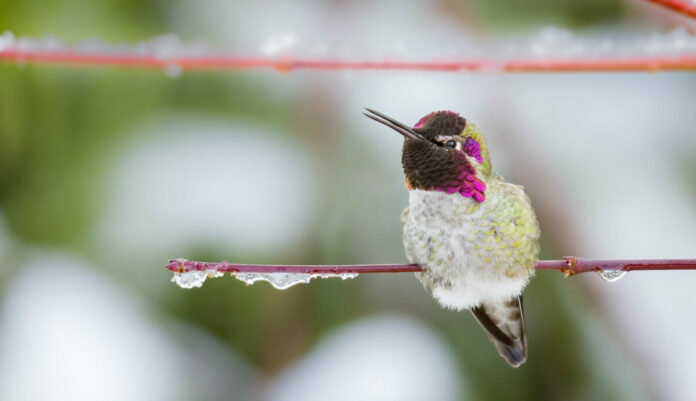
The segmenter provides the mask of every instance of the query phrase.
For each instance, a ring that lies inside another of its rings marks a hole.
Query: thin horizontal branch
[[[515,73],[544,72],[615,72],[644,71],[651,72],[675,70],[696,70],[696,55],[602,59],[551,59],[547,60],[527,59],[501,61],[493,60],[414,61],[382,60],[347,60],[284,58],[244,58],[229,56],[219,56],[211,57],[203,56],[160,58],[156,56],[131,54],[93,53],[84,53],[70,50],[62,51],[29,51],[12,49],[0,50],[0,59],[24,63],[47,63],[77,65],[94,65],[159,69],[174,67],[184,70],[228,70],[251,69],[273,69],[282,72],[306,69],[311,70],[415,70],[452,72],[465,71],[486,71]]]
[[[183,273],[191,271],[216,271],[230,273],[298,273],[316,274],[367,273],[394,273],[423,271],[422,267],[416,264],[387,264],[365,265],[273,265],[233,264],[226,262],[215,263],[190,261],[185,259],[172,259],[166,267],[174,273]],[[648,270],[696,270],[696,259],[635,260],[601,260],[579,259],[569,255],[562,260],[548,260],[536,262],[536,268],[546,270],[550,269],[559,270],[567,275],[573,275],[591,271],[625,271]]]
[[[692,18],[696,18],[696,4],[687,1],[681,0],[647,0],[653,3],[657,4],[670,9],[674,11]]]
[[[219,263],[209,262],[200,262],[183,259],[172,259],[166,267],[173,272],[180,273],[191,271],[204,271],[213,270],[234,273],[300,273],[315,274],[330,273],[334,274],[347,273],[389,273],[412,272],[422,271],[421,265],[413,264],[387,264],[365,265],[268,265],[246,264],[232,264],[224,261]]]
[[[583,259],[572,256],[567,256],[562,260],[539,261],[535,264],[537,269],[550,269],[559,270],[567,275],[573,275],[593,271],[627,271],[668,270],[696,270],[696,259],[647,259],[625,260],[599,260]]]

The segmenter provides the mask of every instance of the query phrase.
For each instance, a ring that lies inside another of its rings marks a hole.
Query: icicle
[[[235,273],[236,278],[250,286],[257,281],[267,281],[274,287],[281,290],[286,289],[300,283],[308,283],[315,278],[327,278],[338,277],[344,280],[354,278],[358,276],[358,273],[352,273],[330,274],[332,273],[322,274],[294,273]]]
[[[173,282],[174,282],[182,288],[189,289],[196,287],[197,288],[201,287],[207,278],[213,278],[220,277],[224,276],[224,272],[219,271],[215,270],[211,270],[197,271],[194,270],[186,272],[180,273],[175,273],[171,280]]]
[[[329,273],[320,273],[316,274],[302,273],[286,273],[281,272],[277,273],[231,273],[231,275],[248,285],[251,285],[258,281],[265,281],[270,283],[274,288],[283,290],[301,283],[309,283],[312,279],[319,278],[330,278],[337,277],[345,280],[357,277],[359,273],[341,273],[337,274]],[[175,273],[171,280],[182,288],[189,289],[202,287],[206,279],[220,277],[224,276],[224,272],[213,269],[208,270],[193,270],[181,273]]]

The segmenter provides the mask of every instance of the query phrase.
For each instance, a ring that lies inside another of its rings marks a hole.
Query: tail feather
[[[491,303],[484,303],[471,310],[473,314],[492,340],[500,355],[513,367],[518,367],[527,360],[527,344],[524,324],[522,302],[522,296],[506,301]]]

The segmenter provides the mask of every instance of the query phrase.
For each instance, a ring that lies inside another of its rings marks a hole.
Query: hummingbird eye
[[[456,146],[456,142],[454,140],[450,140],[445,143],[445,147],[450,148],[455,148]]]

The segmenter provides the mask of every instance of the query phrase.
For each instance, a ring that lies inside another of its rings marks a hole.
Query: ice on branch
[[[275,35],[269,36],[265,43],[261,47],[261,53],[269,55],[274,55],[287,50],[294,46],[298,41],[297,36],[292,33],[287,33],[282,35]]]
[[[592,36],[579,37],[567,30],[555,27],[547,27],[542,29],[530,38],[524,41],[507,43],[503,48],[503,54],[509,57],[516,57],[538,59],[585,59],[626,58],[664,56],[696,55],[696,36],[689,33],[685,27],[678,27],[667,33],[654,33],[646,35],[615,36],[611,38]]]
[[[309,283],[312,279],[319,278],[341,278],[342,280],[351,279],[357,277],[359,273],[351,272],[331,273],[327,272],[315,273],[272,272],[230,272],[230,275],[234,277],[248,285],[251,285],[258,281],[265,281],[271,284],[274,288],[283,290],[302,283]],[[213,264],[200,269],[195,268],[191,269],[185,269],[185,261],[177,261],[181,267],[178,271],[174,271],[174,274],[171,280],[182,288],[188,289],[201,287],[207,279],[220,277],[224,276],[225,272],[220,266],[224,264]]]
[[[242,281],[248,285],[250,285],[258,281],[267,281],[274,287],[281,290],[286,289],[300,283],[308,283],[315,278],[340,278],[343,280],[356,278],[359,273],[337,273],[339,274],[328,273],[314,274],[300,273],[232,273],[238,280]]]
[[[200,288],[208,278],[215,278],[224,276],[224,272],[214,270],[198,271],[194,271],[190,271],[181,273],[175,273],[171,281],[174,282],[182,288],[188,289],[195,288]]]
[[[336,277],[345,280],[357,277],[359,273],[319,274],[295,273],[231,273],[229,274],[248,285],[251,285],[258,281],[265,281],[269,283],[276,289],[283,290],[302,283],[309,283],[312,279],[319,278],[331,278]],[[189,289],[202,287],[206,279],[213,278],[222,277],[225,273],[217,271],[191,271],[182,273],[175,273],[171,280],[182,288]]]
[[[70,51],[80,54],[119,55],[127,54],[152,57],[162,60],[169,60],[174,58],[211,55],[212,51],[205,43],[201,42],[184,43],[174,33],[155,37],[149,40],[132,44],[119,43],[115,44],[106,42],[100,39],[92,38],[78,42],[74,46],[70,46],[57,37],[50,35],[43,38],[17,37],[10,31],[5,31],[0,37],[0,50],[13,50],[31,52],[61,52]]]
[[[184,70],[207,69],[238,69],[271,68],[284,72],[298,69],[343,70],[367,70],[390,69],[416,70],[521,72],[528,71],[581,71],[696,70],[696,36],[681,27],[667,33],[656,33],[645,36],[628,35],[607,37],[593,36],[576,36],[569,31],[554,27],[547,27],[527,39],[487,42],[460,36],[458,43],[467,43],[463,48],[443,48],[441,52],[428,48],[410,48],[408,53],[393,59],[383,56],[390,54],[393,43],[371,43],[376,49],[367,55],[362,47],[354,49],[344,43],[326,43],[321,38],[315,43],[303,41],[300,48],[297,38],[291,34],[272,39],[256,53],[242,57],[233,55],[234,51],[216,51],[201,43],[185,43],[174,35],[166,35],[136,44],[110,44],[97,39],[92,39],[69,46],[56,37],[43,38],[15,37],[10,31],[0,35],[0,58],[20,62],[82,64],[125,66],[163,69],[169,77],[178,77]],[[326,48],[321,58],[302,58],[303,49]],[[279,57],[277,53],[291,47],[296,56],[289,54]]]
[[[4,51],[4,50],[12,48],[15,44],[15,37],[13,33],[9,31],[5,31],[1,36],[0,34],[0,51]]]

